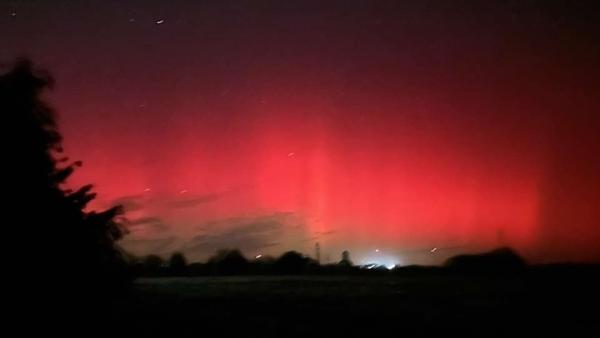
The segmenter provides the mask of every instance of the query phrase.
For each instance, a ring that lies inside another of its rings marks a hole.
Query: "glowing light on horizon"
[[[380,267],[384,267],[389,270],[394,268],[399,265],[400,258],[392,255],[383,255],[379,253],[381,251],[378,251],[378,254],[374,255],[368,256],[359,261],[362,263],[360,265],[364,266],[369,269]]]

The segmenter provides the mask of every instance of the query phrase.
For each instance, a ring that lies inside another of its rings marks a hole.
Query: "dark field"
[[[529,273],[518,276],[461,276],[448,274],[411,276],[370,276],[218,277],[141,279],[136,282],[132,295],[128,299],[117,302],[112,312],[121,330],[135,332],[136,336],[197,337],[237,336],[242,337],[277,337],[350,336],[354,337],[401,336],[463,336],[498,337],[525,336],[529,337],[570,336],[585,337],[598,336],[600,328],[598,309],[598,279],[595,274],[585,273],[567,278],[565,274]]]

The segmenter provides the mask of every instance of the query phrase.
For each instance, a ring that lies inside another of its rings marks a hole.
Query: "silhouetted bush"
[[[223,249],[218,251],[214,256],[209,259],[208,263],[216,274],[232,275],[237,274],[243,274],[247,273],[249,264],[247,259],[244,257],[240,251],[236,249],[232,250]]]
[[[489,252],[478,254],[468,254],[455,256],[450,258],[445,262],[445,266],[453,271],[470,272],[505,272],[526,268],[526,263],[516,252],[509,248],[501,248]]]
[[[310,267],[318,266],[317,262],[295,251],[286,252],[274,262],[274,272],[282,274],[299,274],[305,272]]]
[[[163,258],[157,255],[149,255],[142,258],[140,263],[138,263],[138,275],[145,276],[156,276],[165,275],[167,271],[166,270],[167,263],[165,262]]]
[[[206,276],[210,274],[211,274],[210,266],[207,264],[198,262],[194,262],[187,265],[186,271],[189,276]]]
[[[170,257],[168,265],[169,270],[169,274],[170,273],[174,275],[182,275],[186,273],[187,265],[187,260],[183,254],[179,252],[176,252]]]

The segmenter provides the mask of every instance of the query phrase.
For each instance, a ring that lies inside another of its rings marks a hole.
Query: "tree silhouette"
[[[342,252],[342,257],[339,263],[337,264],[344,266],[350,267],[354,265],[353,264],[350,258],[350,254],[349,251],[346,250]]]
[[[445,262],[445,266],[450,269],[463,272],[504,272],[521,270],[525,268],[527,264],[525,260],[517,253],[509,247],[503,247],[491,251],[477,254],[464,254],[451,257]]]
[[[141,265],[142,270],[142,274],[152,276],[156,276],[161,274],[161,270],[165,264],[164,260],[158,255],[151,254],[143,258]]]
[[[217,274],[224,274],[228,275],[241,274],[247,272],[249,262],[248,261],[239,250],[235,249],[231,250],[226,249],[222,249],[217,252],[214,256],[209,259],[208,264],[212,266]]]
[[[183,254],[179,252],[174,252],[176,253],[173,253],[169,260],[169,268],[171,273],[176,275],[180,275],[184,273],[186,271],[187,265],[188,265],[187,260]]]
[[[38,276],[51,276],[52,287],[60,287],[66,296],[84,291],[86,295],[102,295],[126,284],[129,279],[123,254],[114,243],[125,234],[120,224],[121,207],[117,206],[100,212],[87,210],[85,206],[96,197],[90,184],[75,190],[66,189],[65,183],[74,170],[81,165],[80,161],[70,162],[63,154],[62,137],[58,130],[55,111],[42,99],[43,92],[54,84],[53,80],[47,73],[35,69],[29,60],[18,60],[11,69],[0,74],[0,111],[6,123],[3,135],[11,137],[6,147],[11,165],[7,166],[10,178],[7,200],[12,212],[18,216],[15,226],[11,227],[11,236],[17,240],[23,255],[14,262],[14,269],[27,274],[26,267],[31,260],[43,262],[34,273]]]
[[[304,272],[309,265],[309,264],[313,264],[318,265],[316,262],[298,252],[294,251],[288,251],[281,255],[274,263],[274,268],[277,273],[286,274],[298,274]]]

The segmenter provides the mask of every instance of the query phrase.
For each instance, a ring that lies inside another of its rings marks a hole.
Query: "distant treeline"
[[[314,259],[294,251],[289,251],[278,257],[262,256],[255,259],[248,259],[237,249],[219,251],[204,263],[196,262],[190,264],[182,253],[174,253],[168,260],[156,255],[132,259],[132,264],[136,275],[143,277],[194,276],[243,275],[297,275],[301,274],[332,275],[340,274],[351,275],[378,275],[424,273],[438,273],[442,272],[457,273],[483,272],[488,273],[500,273],[521,271],[528,267],[527,263],[515,252],[508,248],[501,248],[486,253],[455,256],[449,259],[441,266],[399,266],[389,269],[383,266],[357,266],[350,261],[348,252],[344,252],[340,261],[333,264],[321,264]]]

